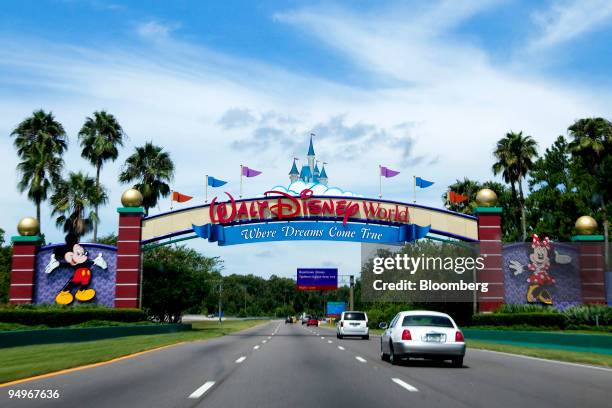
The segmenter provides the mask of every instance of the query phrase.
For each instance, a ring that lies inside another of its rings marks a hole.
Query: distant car
[[[386,323],[381,323],[380,327],[386,329],[381,336],[380,353],[381,359],[389,361],[393,364],[397,364],[402,359],[407,359],[412,357],[439,360],[451,360],[454,366],[462,368],[466,347],[463,334],[452,318],[448,315],[443,313],[430,311],[405,311],[397,314],[387,327]]]
[[[369,332],[367,315],[365,312],[355,311],[346,311],[341,313],[340,319],[337,324],[337,338],[341,339],[347,336],[359,336],[363,339],[369,339]]]
[[[301,323],[302,325],[307,324],[307,323],[311,316],[307,315],[304,315],[301,320]]]
[[[287,316],[286,320],[285,318],[285,323],[293,323],[293,318],[291,316]]]
[[[309,317],[306,324],[308,326],[318,326],[318,319],[314,317]]]

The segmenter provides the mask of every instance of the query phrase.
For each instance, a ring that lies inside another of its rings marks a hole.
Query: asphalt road
[[[324,328],[307,328],[298,324],[290,325],[276,321],[225,337],[179,345],[110,364],[7,387],[0,388],[0,407],[146,407],[217,407],[221,408],[242,407],[436,407],[612,407],[612,370],[594,368],[468,349],[463,368],[454,368],[447,364],[416,360],[402,366],[393,366],[379,359],[379,337],[373,337],[368,341],[353,339],[337,340],[334,331]],[[60,399],[17,400],[8,398],[8,389],[50,389],[59,391]]]

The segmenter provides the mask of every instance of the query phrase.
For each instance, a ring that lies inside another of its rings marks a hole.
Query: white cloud
[[[178,28],[178,24],[166,24],[155,20],[151,20],[146,22],[141,23],[136,26],[136,31],[140,36],[144,38],[155,39],[163,39],[168,38],[171,32]]]
[[[539,31],[529,46],[531,50],[536,51],[541,49],[558,45],[566,42],[600,27],[604,24],[612,20],[612,2],[608,0],[570,0],[566,1],[553,3],[549,9],[532,13],[532,18],[534,22],[538,27]]]

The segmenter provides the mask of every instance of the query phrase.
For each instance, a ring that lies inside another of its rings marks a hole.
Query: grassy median
[[[16,347],[0,349],[1,362],[0,367],[0,384],[14,380],[99,362],[151,349],[181,342],[207,339],[221,336],[243,330],[267,322],[266,320],[242,320],[240,321],[226,321],[221,324],[210,321],[193,323],[193,330],[181,332],[164,334],[131,336],[103,340],[73,343],[65,343]]]
[[[517,346],[485,341],[473,340],[467,340],[466,343],[468,348],[482,349],[522,355],[546,359],[577,363],[589,364],[607,367],[612,367],[612,355],[584,352],[580,352],[564,350]]]

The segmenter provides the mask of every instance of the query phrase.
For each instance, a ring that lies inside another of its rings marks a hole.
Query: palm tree
[[[567,129],[574,140],[568,145],[573,155],[579,157],[583,163],[585,167],[594,178],[599,192],[598,196],[604,229],[605,249],[605,260],[607,265],[609,259],[609,252],[607,243],[609,242],[609,228],[607,216],[607,203],[606,192],[610,182],[607,176],[604,174],[605,170],[602,164],[605,157],[609,155],[612,149],[612,122],[603,118],[585,118],[577,121]]]
[[[89,161],[96,169],[96,176],[95,180],[96,188],[100,189],[100,175],[103,164],[108,160],[115,161],[119,155],[118,146],[123,146],[123,139],[124,133],[122,128],[113,115],[103,111],[95,111],[93,117],[87,117],[86,120],[79,133],[79,138],[82,149],[82,157]],[[98,219],[93,223],[93,241],[97,242],[97,237]],[[98,208],[96,204],[95,210],[96,216],[98,213]]]
[[[81,172],[70,172],[67,179],[59,182],[51,199],[51,204],[53,208],[52,215],[58,215],[56,221],[57,227],[63,227],[64,232],[73,234],[79,238],[91,231],[93,223],[97,220],[97,215],[94,209],[100,204],[103,204],[108,200],[103,188],[99,188],[93,178]]]
[[[442,197],[446,206],[449,210],[467,214],[471,214],[476,205],[475,202],[475,198],[476,194],[481,187],[478,182],[464,177],[464,180],[455,180],[457,181],[448,187],[448,191],[450,191],[467,196],[469,199],[461,203],[452,203],[447,201],[447,192]]]
[[[167,183],[173,179],[174,171],[174,165],[168,153],[164,152],[162,148],[149,142],[143,146],[135,148],[135,153],[126,159],[123,170],[119,176],[120,183],[135,183],[133,187],[139,190],[143,196],[143,205],[147,215],[150,208],[156,206],[159,198],[168,196],[170,192],[170,187]]]
[[[516,190],[515,185],[518,185],[518,197],[521,215],[521,228],[523,242],[527,236],[526,226],[525,201],[522,183],[533,166],[534,160],[537,156],[537,142],[530,136],[524,136],[522,132],[508,132],[504,138],[498,141],[494,154],[497,161],[493,166],[493,171],[495,175],[501,173],[505,181],[511,184],[512,191],[515,196]]]
[[[60,177],[63,161],[61,157],[67,148],[67,138],[63,126],[56,120],[51,112],[47,113],[43,110],[33,111],[33,115],[25,119],[12,131],[11,136],[15,137],[14,142],[18,155],[21,161],[16,168],[21,175],[18,185],[19,192],[27,191],[28,198],[36,204],[36,217],[41,222],[41,203],[46,200],[49,192]]]
[[[36,204],[36,216],[40,224],[41,214],[41,203],[48,198],[48,194],[54,185],[57,185],[61,178],[61,172],[63,165],[63,161],[60,156],[52,152],[43,144],[35,144],[24,152],[23,160],[17,165],[17,169],[21,176],[17,186],[20,192],[27,191],[27,197]]]
[[[48,113],[41,109],[33,112],[32,116],[25,119],[14,129],[10,136],[15,136],[14,144],[20,157],[24,158],[28,151],[33,145],[42,144],[48,147],[50,151],[61,156],[67,148],[67,139],[65,131],[62,124],[56,121],[51,111]]]

